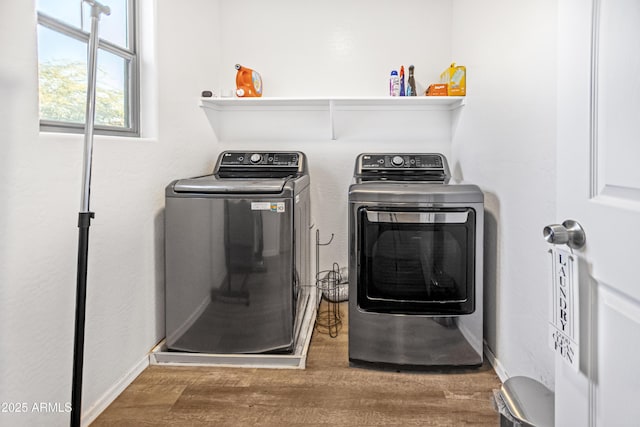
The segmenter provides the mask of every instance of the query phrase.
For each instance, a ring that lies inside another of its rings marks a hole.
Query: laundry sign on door
[[[579,292],[578,269],[576,258],[569,252],[555,247],[549,250],[552,261],[552,283],[550,295],[549,344],[552,350],[574,369],[579,371]]]

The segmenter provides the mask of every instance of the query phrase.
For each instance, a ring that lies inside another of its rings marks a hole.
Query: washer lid
[[[250,193],[263,193],[276,194],[281,193],[288,178],[272,178],[268,179],[264,178],[259,179],[241,178],[228,178],[220,179],[212,175],[202,177],[178,180],[174,186],[175,193],[205,193],[209,194]]]

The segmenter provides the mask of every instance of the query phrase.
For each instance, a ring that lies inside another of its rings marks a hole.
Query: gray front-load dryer
[[[309,296],[310,268],[310,215],[309,178],[304,154],[300,152],[252,152],[229,151],[221,153],[212,175],[173,181],[166,189],[165,239],[166,279],[166,343],[168,350],[205,353],[243,353],[292,352]]]
[[[483,231],[484,197],[480,188],[472,184],[452,183],[446,157],[436,153],[364,153],[357,157],[353,183],[349,190],[349,359],[352,365],[398,369],[439,369],[451,367],[477,367],[483,364]]]

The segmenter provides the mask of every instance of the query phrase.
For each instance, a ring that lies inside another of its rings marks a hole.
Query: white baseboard
[[[501,363],[496,357],[490,349],[485,340],[484,345],[484,352],[490,364],[491,364],[502,383],[504,383],[509,377],[504,367]]]
[[[117,382],[97,401],[87,410],[82,414],[81,425],[84,427],[89,426],[135,379],[140,373],[149,366],[149,355],[147,354],[125,375]]]

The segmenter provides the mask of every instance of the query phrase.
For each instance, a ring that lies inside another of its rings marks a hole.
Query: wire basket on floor
[[[334,263],[333,269],[319,272],[320,277],[316,278],[317,287],[324,299],[330,302],[344,302],[348,300],[348,288],[347,271],[346,267],[340,268],[338,264]]]
[[[346,300],[346,289],[348,289],[343,282],[339,265],[333,262],[333,269],[321,271],[316,274],[316,287],[321,293],[323,301],[320,305],[316,321],[316,327],[319,332],[327,334],[334,338],[338,335],[338,333],[342,326],[342,320],[338,303]]]

